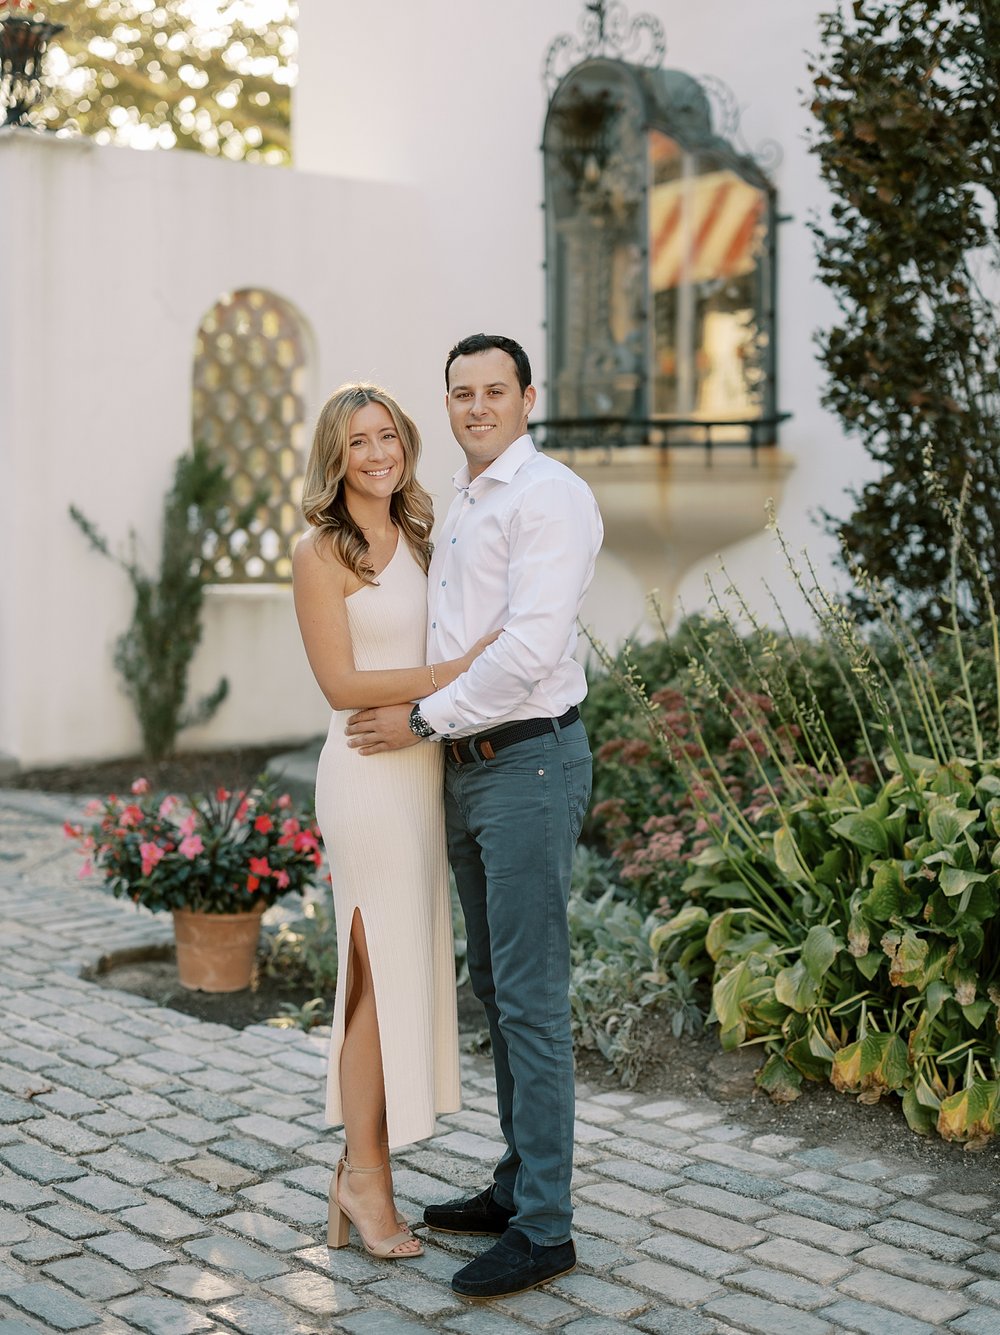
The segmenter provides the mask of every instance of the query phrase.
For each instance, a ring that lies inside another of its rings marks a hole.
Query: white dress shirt
[[[503,626],[504,632],[455,682],[420,701],[420,714],[444,738],[460,737],[518,719],[559,716],[586,696],[585,672],[573,656],[577,640],[576,622],[602,540],[604,527],[590,487],[566,466],[538,452],[527,434],[514,441],[488,468],[471,481],[466,465],[453,478],[458,493],[448,512],[430,565],[428,599],[428,663],[460,656],[482,635]]]

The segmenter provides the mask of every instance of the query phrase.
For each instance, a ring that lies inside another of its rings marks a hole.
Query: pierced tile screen
[[[304,460],[304,389],[308,356],[304,324],[292,305],[270,292],[250,288],[222,296],[203,321],[196,337],[193,382],[193,439],[203,441],[224,464],[232,482],[234,503],[244,505],[260,492],[264,498],[246,528],[206,535],[205,555],[213,567],[213,580],[231,583],[286,582],[291,578],[290,542],[303,526],[299,508]]]

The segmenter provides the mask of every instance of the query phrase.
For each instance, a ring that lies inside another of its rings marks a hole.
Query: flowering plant
[[[213,795],[183,799],[177,795],[155,795],[148,780],[139,777],[132,785],[130,800],[113,795],[90,802],[85,810],[91,824],[65,824],[65,834],[79,843],[84,860],[79,876],[102,873],[116,897],[126,896],[153,911],[185,909],[211,913],[238,913],[269,905],[289,892],[302,892],[318,879],[322,858],[319,831],[313,822],[294,810],[288,794],[278,794],[266,778],[251,790],[232,792],[220,787]]]

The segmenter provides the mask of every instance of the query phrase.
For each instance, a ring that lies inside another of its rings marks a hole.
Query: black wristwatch
[[[435,736],[435,729],[421,716],[419,703],[413,705],[408,721],[410,730],[419,738],[426,739]]]

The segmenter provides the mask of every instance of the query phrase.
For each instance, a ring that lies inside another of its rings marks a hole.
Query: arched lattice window
[[[304,458],[305,385],[308,359],[308,337],[303,319],[288,302],[268,291],[247,288],[222,296],[201,323],[196,339],[193,378],[193,438],[204,442],[227,467],[236,504],[244,505],[261,493],[263,501],[249,526],[225,535],[208,535],[206,552],[216,581],[235,583],[289,581],[291,574],[290,543],[303,526],[299,509]]]

